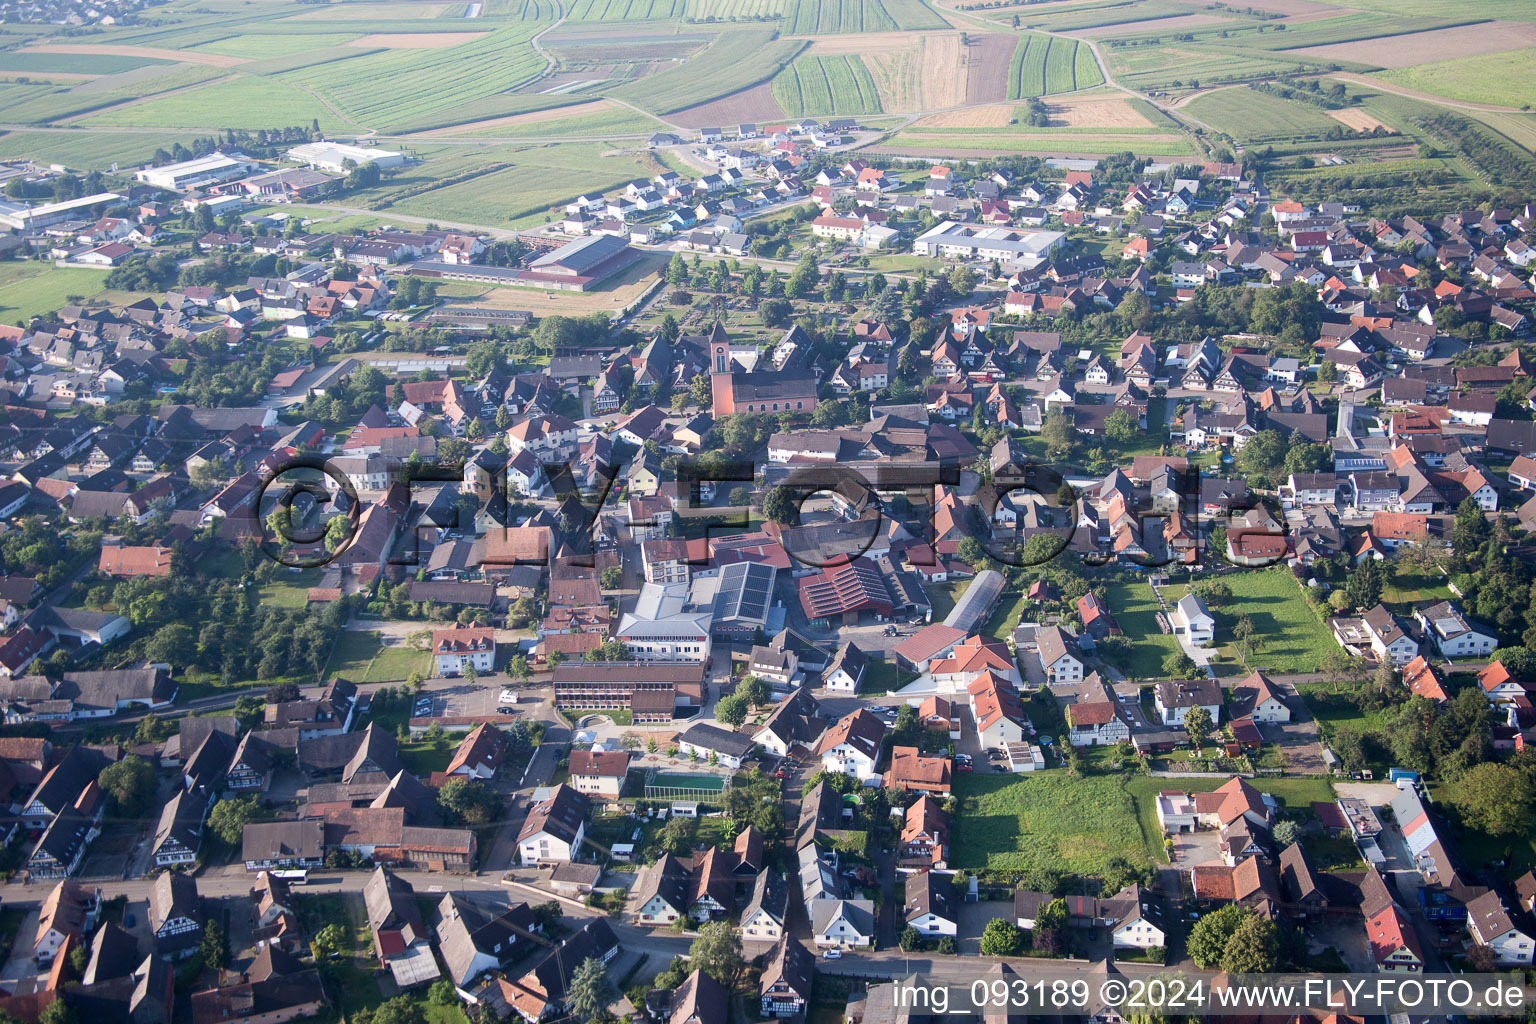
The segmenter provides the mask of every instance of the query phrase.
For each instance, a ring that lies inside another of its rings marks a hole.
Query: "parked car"
[[[842,950],[837,948],[829,948],[823,952],[823,959],[830,960],[837,960],[842,958]]]

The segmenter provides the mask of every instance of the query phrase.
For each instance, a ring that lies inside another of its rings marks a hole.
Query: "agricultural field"
[[[1011,61],[1008,80],[1008,98],[1017,99],[1075,91],[1102,85],[1104,80],[1090,49],[1079,41],[1027,32],[1020,39]]]
[[[92,132],[84,130],[70,133],[22,131],[8,132],[0,136],[0,158],[28,157],[81,170],[106,170],[115,163],[125,167],[147,162],[157,148],[168,150],[178,142],[186,142],[182,133],[144,133]]]
[[[1318,136],[1337,126],[1338,122],[1323,109],[1303,102],[1289,100],[1243,87],[1234,87],[1210,92],[1195,98],[1182,107],[1191,116],[1242,142],[1263,143]]]
[[[566,107],[536,111],[462,125],[423,134],[442,136],[463,135],[502,138],[616,135],[641,135],[657,130],[659,123],[652,118],[604,100]]]
[[[609,189],[636,178],[645,178],[654,173],[639,155],[610,153],[605,145],[590,143],[566,143],[522,149],[497,147],[468,157],[452,152],[425,160],[422,164],[376,189],[359,194],[363,205],[376,209],[474,224],[525,226],[543,222],[551,208],[580,192]],[[452,179],[450,185],[434,183]]]
[[[276,57],[284,57],[319,49],[344,45],[358,38],[359,33],[328,33],[324,34],[241,34],[199,44],[191,49],[201,52],[242,58],[254,61]]]
[[[576,21],[630,21],[654,19],[681,18],[684,14],[684,0],[575,0],[567,10],[566,16]]]
[[[956,129],[925,131],[918,129],[904,129],[887,145],[880,147],[885,152],[935,157],[949,150],[963,156],[1019,153],[1104,155],[1129,151],[1141,156],[1165,156],[1180,157],[1196,155],[1192,144],[1183,136],[1145,131],[1139,133],[1089,129],[1034,129],[1022,128],[1016,131],[978,130],[968,134]]]
[[[897,113],[954,107],[966,103],[968,77],[957,32],[900,38],[876,48],[866,55],[865,62],[873,78],[884,110]]]
[[[1536,102],[1536,88],[1530,82],[1530,71],[1536,58],[1536,47],[1497,53],[1443,60],[1379,72],[1374,76],[1387,82],[1437,96],[1479,103],[1519,107]]]
[[[156,58],[121,55],[59,53],[36,51],[0,51],[0,72],[11,74],[45,75],[56,74],[111,75],[149,65],[166,65],[168,61]]]
[[[1156,833],[1146,836],[1125,777],[1104,775],[1074,778],[1055,770],[1024,775],[962,774],[955,776],[954,791],[961,809],[952,819],[951,866],[959,869],[1004,871],[1053,869],[1083,874],[1097,873],[1115,856],[1137,864],[1148,863],[1150,850],[1159,841]]]
[[[1353,40],[1324,45],[1307,46],[1294,52],[1317,59],[1352,63],[1385,68],[1408,67],[1438,60],[1452,60],[1536,46],[1536,23],[1507,21],[1480,23],[1393,35],[1383,35],[1378,31]]]
[[[420,115],[450,108],[515,88],[542,70],[546,64],[529,43],[540,26],[521,22],[452,47],[429,50],[401,50],[368,54],[286,74],[283,80],[318,93],[356,122],[373,128],[398,124]]]
[[[712,19],[716,21],[758,20],[779,17],[783,12],[786,0],[687,0],[686,19],[695,23]]]
[[[773,38],[770,29],[736,29],[720,35],[695,57],[686,63],[623,85],[613,91],[614,95],[649,111],[666,114],[722,97],[772,79],[804,47],[802,42]]]
[[[273,129],[319,121],[323,131],[344,131],[349,127],[313,94],[279,80],[239,75],[226,80],[142,102],[123,104],[85,118],[82,123],[93,126],[127,126],[172,127],[208,130],[242,127],[252,130]]]
[[[774,98],[784,112],[792,116],[879,113],[881,108],[875,84],[862,60],[857,55],[797,58],[773,80],[772,87]]]
[[[877,32],[899,30],[943,29],[948,26],[920,0],[785,0],[783,28],[786,33],[794,35],[814,35],[856,32]]]

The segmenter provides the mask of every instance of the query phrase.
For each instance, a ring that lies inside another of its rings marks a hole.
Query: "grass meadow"
[[[962,807],[952,820],[951,866],[967,870],[987,869],[997,871],[1053,868],[1083,874],[1095,874],[1113,857],[1123,857],[1134,863],[1148,863],[1157,833],[1146,834],[1125,775],[1072,777],[1059,770],[1023,774],[963,773],[955,777],[954,792]]]

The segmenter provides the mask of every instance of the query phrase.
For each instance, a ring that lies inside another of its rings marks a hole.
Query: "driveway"
[[[1183,872],[1198,865],[1221,861],[1220,844],[1220,833],[1215,830],[1203,830],[1192,833],[1183,833],[1173,836],[1174,844],[1172,854],[1173,865]]]

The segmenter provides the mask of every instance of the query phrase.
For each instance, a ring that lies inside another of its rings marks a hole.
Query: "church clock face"
[[[719,373],[727,372],[727,349],[723,346],[716,346],[714,354],[714,372]]]

